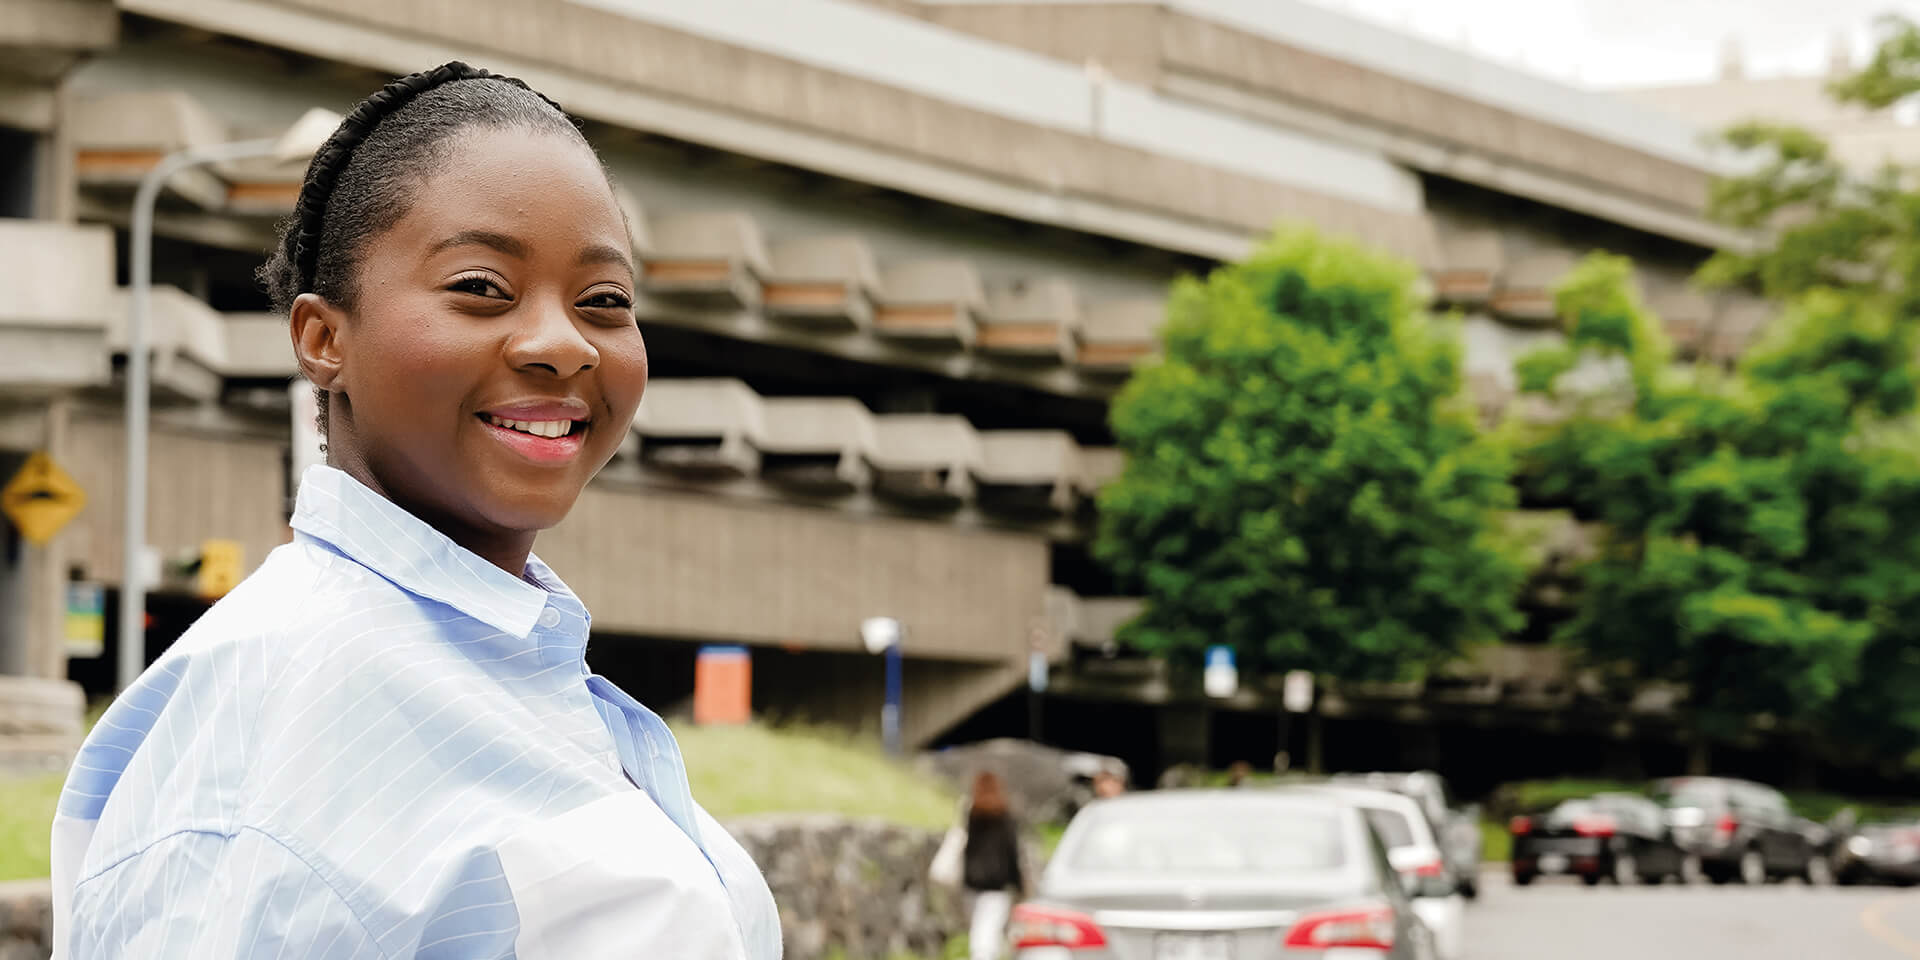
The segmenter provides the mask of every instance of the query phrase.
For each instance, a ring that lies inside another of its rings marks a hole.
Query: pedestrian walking
[[[571,117],[519,81],[455,62],[395,80],[354,108],[311,162],[294,212],[261,276],[289,326],[300,369],[318,392],[327,461],[301,477],[289,543],[212,608],[113,704],[84,744],[60,799],[53,839],[55,957],[165,960],[251,958],[696,958],[778,960],[779,926],[769,889],[745,851],[694,802],[674,739],[659,717],[586,667],[587,609],[532,550],[536,534],[559,523],[627,435],[647,378],[629,230],[606,170]]]
[[[1001,778],[988,770],[975,775],[969,801],[964,861],[964,883],[973,898],[969,951],[973,960],[992,960],[999,956],[1015,895],[1024,893],[1018,823],[1013,816]]]

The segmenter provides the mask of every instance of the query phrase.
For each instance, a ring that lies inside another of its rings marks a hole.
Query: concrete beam
[[[701,477],[746,476],[759,469],[759,450],[767,435],[759,396],[741,381],[727,378],[687,378],[651,381],[631,429],[640,440],[639,452],[642,462],[659,469]]]
[[[10,0],[0,6],[0,51],[10,47],[78,51],[92,51],[111,48],[119,40],[119,15],[113,4],[104,0]]]
[[[863,489],[870,483],[870,461],[877,445],[872,414],[856,400],[843,397],[785,397],[761,399],[764,433],[760,442],[761,474],[772,482],[787,484],[812,493],[836,495]]]
[[[1237,258],[1281,216],[1305,217],[1390,248],[1415,251],[1426,242],[1418,209],[1367,204],[1102,139],[1017,120],[580,5],[555,6],[523,0],[395,5],[374,0],[284,0],[122,0],[132,11],[344,62],[395,72],[484,49],[487,61],[524,77],[582,116],[1005,215],[1217,258]],[[585,49],[606,50],[607,56],[582,57]]]
[[[994,285],[989,295],[987,309],[982,317],[977,348],[983,352],[1036,362],[1056,364],[1070,361],[1075,355],[1081,323],[1081,309],[1077,292],[1068,281],[1052,278],[1038,278]]]
[[[770,316],[808,328],[829,332],[853,332],[872,328],[874,304],[881,286],[879,271],[868,243],[855,234],[793,238],[775,243],[771,249],[769,274],[764,287],[763,307]]]

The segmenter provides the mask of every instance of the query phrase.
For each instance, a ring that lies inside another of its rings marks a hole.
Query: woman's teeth
[[[573,421],[569,420],[535,421],[511,420],[489,415],[488,420],[492,425],[547,438],[559,438],[568,435],[572,431]]]

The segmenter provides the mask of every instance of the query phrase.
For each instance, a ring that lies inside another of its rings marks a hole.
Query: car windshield
[[[1396,811],[1372,807],[1363,809],[1365,817],[1388,849],[1395,849],[1415,845],[1415,840],[1412,825],[1406,816]]]
[[[1074,870],[1086,872],[1153,872],[1166,871],[1251,873],[1324,871],[1342,866],[1346,860],[1346,845],[1336,816],[1329,812],[1287,810],[1269,818],[1209,815],[1205,809],[1196,808],[1173,815],[1161,809],[1101,810],[1075,841],[1068,863]]]

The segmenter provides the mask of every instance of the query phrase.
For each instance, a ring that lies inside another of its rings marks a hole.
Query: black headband
[[[425,92],[450,82],[484,79],[507,83],[533,94],[565,116],[559,104],[515,78],[495,74],[459,61],[452,61],[438,67],[398,78],[366,98],[347,116],[312,159],[294,211],[294,228],[288,232],[288,255],[298,277],[298,292],[308,292],[313,284],[327,203],[339,178],[357,147],[369,137],[381,120],[395,112]]]

